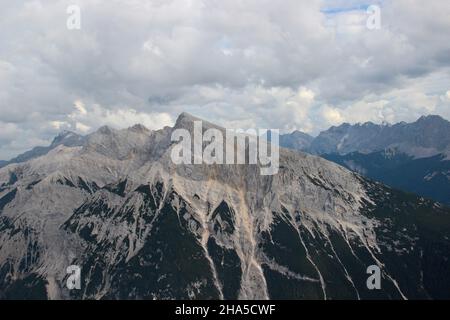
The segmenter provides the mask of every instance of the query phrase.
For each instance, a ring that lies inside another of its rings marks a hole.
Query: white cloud
[[[167,113],[151,113],[139,112],[132,108],[126,107],[119,108],[115,110],[110,110],[97,104],[86,106],[84,102],[78,99],[74,104],[74,111],[57,123],[61,124],[59,129],[64,125],[66,129],[76,131],[84,134],[103,125],[107,125],[116,128],[123,128],[130,127],[139,123],[152,130],[160,129],[166,126],[171,126],[174,122],[171,116]]]
[[[87,111],[86,110],[83,102],[79,100],[78,100],[74,102],[74,105],[77,111],[82,115],[86,115],[87,113]]]
[[[342,123],[345,120],[341,113],[338,109],[327,106],[326,106],[322,108],[322,115],[329,125],[338,125]]]
[[[67,129],[89,132],[104,124],[123,127],[139,121],[154,129],[172,123],[179,112],[187,111],[222,124],[248,125],[286,130],[298,129],[314,133],[326,128],[328,121],[356,121],[409,120],[427,113],[437,113],[449,117],[448,87],[450,70],[450,19],[450,2],[437,0],[423,2],[406,0],[374,1],[381,3],[381,29],[372,31],[366,28],[366,3],[360,0],[289,0],[278,2],[269,0],[221,1],[182,0],[154,1],[58,0],[36,1],[11,1],[3,4],[0,13],[0,119],[1,127],[15,125],[17,130],[15,135],[4,135],[0,148],[0,158],[7,158],[28,149],[33,137],[49,142],[58,130]],[[82,30],[72,31],[66,29],[67,5],[81,6]]]
[[[50,121],[50,126],[56,130],[60,130],[64,127],[68,125],[67,122],[61,121]]]
[[[92,128],[82,123],[78,122],[76,122],[75,125],[75,130],[82,133],[88,133],[91,129]]]

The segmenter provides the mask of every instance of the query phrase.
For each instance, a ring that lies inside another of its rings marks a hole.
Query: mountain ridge
[[[342,155],[353,152],[369,153],[382,151],[386,149],[396,149],[401,152],[417,158],[434,156],[441,153],[446,154],[450,152],[450,122],[437,115],[421,116],[417,121],[411,123],[401,122],[393,124],[375,124],[371,122],[353,124],[345,123],[338,126],[333,126],[326,130],[321,132],[318,136],[312,139],[309,144],[302,144],[301,148],[290,147],[297,150],[304,151],[314,154],[330,154],[337,153]],[[281,135],[280,140],[294,139],[298,132],[294,132],[289,134]]]
[[[312,154],[316,154],[376,181],[382,182],[396,188],[430,198],[450,206],[450,122],[439,116],[423,116],[413,123],[402,122],[395,124],[384,124],[378,125],[370,123],[351,125],[346,123],[323,132],[308,144],[291,134],[280,137],[280,145]],[[297,139],[299,144],[295,145]],[[295,142],[285,142],[291,140]]]
[[[290,149],[316,154],[327,154],[334,153],[332,149],[323,150],[319,152],[320,148],[313,146],[311,149],[311,143],[318,138],[329,131],[339,131],[353,127],[373,127],[382,128],[386,127],[390,128],[394,126],[402,126],[433,122],[433,125],[437,121],[450,127],[450,122],[438,115],[429,115],[427,116],[422,116],[414,123],[399,122],[395,124],[376,124],[372,122],[358,123],[353,125],[349,123],[343,123],[338,126],[333,126],[326,130],[321,132],[318,136],[314,137],[306,133],[296,130],[290,133],[280,135],[280,146]],[[83,136],[69,130],[64,130],[55,137],[50,145],[46,147],[42,146],[38,146],[31,150],[17,156],[9,160],[0,160],[0,167],[4,166],[11,163],[23,162],[37,156],[43,155],[50,150],[60,144],[82,145],[83,139],[89,135]],[[182,112],[177,119],[177,122],[183,122],[185,118],[188,122],[199,121],[208,126],[223,129],[221,127],[196,117],[186,112]],[[120,129],[114,129],[106,125],[98,129],[97,132],[103,130],[134,130],[140,132],[153,132],[141,124],[138,123],[128,128]],[[450,157],[450,140],[444,147],[439,149],[442,152],[448,152]],[[353,150],[345,153],[353,152],[362,150]],[[175,127],[183,127],[178,125],[175,122]],[[384,148],[389,148],[387,144]]]
[[[91,134],[83,146],[58,145],[46,155],[0,169],[0,296],[7,298],[22,298],[31,286],[38,297],[53,299],[366,299],[380,298],[391,299],[449,297],[450,274],[440,268],[450,256],[450,240],[444,236],[450,232],[450,211],[436,203],[397,191],[370,181],[338,165],[316,156],[280,148],[280,170],[275,176],[260,176],[260,165],[175,165],[170,159],[172,144],[170,137],[175,127],[147,133],[124,130],[101,130]],[[79,265],[82,269],[82,290],[68,290],[65,286],[68,265]],[[371,265],[380,265],[383,290],[368,291],[366,268]],[[178,125],[190,130],[193,118],[182,116]]]

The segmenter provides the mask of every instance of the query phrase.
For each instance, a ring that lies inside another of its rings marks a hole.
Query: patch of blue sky
[[[365,11],[372,5],[377,5],[381,6],[383,2],[382,0],[376,1],[369,3],[357,3],[360,1],[347,1],[347,5],[342,1],[327,0],[329,1],[324,1],[328,4],[320,11],[327,15],[334,15],[351,12],[356,11]]]

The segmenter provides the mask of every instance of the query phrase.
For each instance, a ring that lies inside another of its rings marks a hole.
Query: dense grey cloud
[[[45,144],[60,130],[67,129],[87,133],[104,124],[122,128],[140,122],[153,129],[171,125],[179,112],[186,111],[227,126],[277,128],[288,131],[298,129],[313,133],[340,122],[389,121],[413,120],[423,114],[436,113],[450,118],[450,2],[437,0],[424,1],[398,0],[393,1],[289,0],[280,1],[256,0],[237,1],[199,0],[82,0],[34,0],[3,2],[0,17],[0,159],[5,159],[38,144]],[[381,29],[368,30],[366,9],[371,3],[381,6]],[[74,4],[81,8],[81,30],[67,30],[67,7]]]

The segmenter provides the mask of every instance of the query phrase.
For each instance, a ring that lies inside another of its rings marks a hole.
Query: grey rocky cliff
[[[367,181],[358,175],[322,158],[280,149],[280,172],[273,176],[261,176],[259,165],[175,165],[171,160],[171,132],[178,128],[192,129],[195,117],[182,113],[174,127],[151,132],[140,126],[119,130],[104,127],[83,139],[83,144],[75,146],[58,145],[46,154],[23,163],[10,164],[0,170],[0,294],[7,298],[14,296],[21,284],[33,285],[41,296],[48,298],[143,299],[205,298],[246,299],[290,298],[425,298],[446,296],[447,292],[440,287],[450,281],[447,273],[438,285],[434,279],[423,278],[423,269],[429,270],[440,259],[449,258],[449,240],[440,233],[420,224],[422,215],[434,214],[441,219],[441,230],[450,231],[449,211],[432,203],[413,197],[405,197],[381,185]],[[366,267],[372,264],[381,265],[384,287],[382,291],[369,291],[366,286]],[[82,267],[82,290],[68,291],[65,287],[66,269],[71,263]],[[427,262],[420,262],[420,255],[429,255],[432,249],[425,240],[432,236],[442,255]],[[405,223],[398,218],[415,212],[418,216]],[[217,126],[203,121],[205,127]],[[410,208],[405,212],[405,201]],[[428,230],[423,234],[416,230]]]

